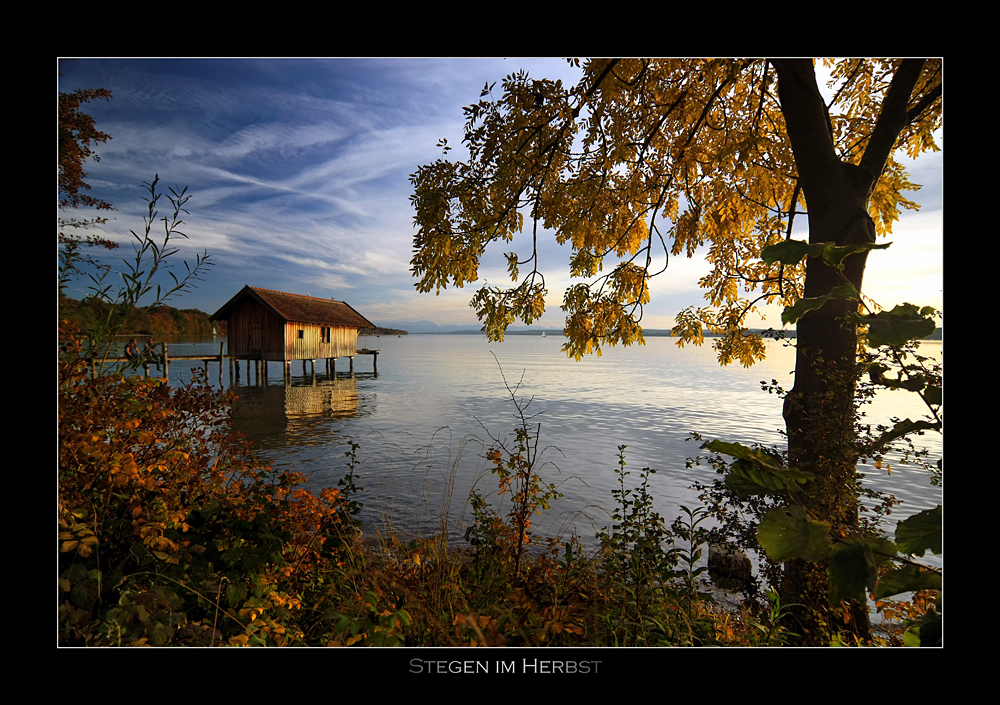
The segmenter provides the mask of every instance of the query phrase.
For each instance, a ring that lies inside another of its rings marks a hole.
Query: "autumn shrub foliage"
[[[355,443],[347,454],[349,471],[339,486],[313,494],[305,489],[301,475],[274,473],[229,426],[233,395],[212,389],[197,372],[191,383],[175,388],[125,369],[93,375],[74,330],[65,326],[59,364],[58,635],[62,646],[469,645],[633,645],[717,643],[716,617],[683,607],[685,590],[647,589],[632,608],[636,597],[619,589],[620,578],[604,568],[605,560],[585,557],[577,541],[527,539],[528,517],[545,510],[548,494],[525,463],[524,449],[537,447],[535,434],[524,423],[516,444],[489,450],[512,512],[480,502],[475,513],[473,552],[449,545],[446,535],[406,542],[387,535],[377,546],[359,539]],[[508,466],[517,469],[523,492],[509,485]]]
[[[349,470],[338,486],[313,494],[305,489],[302,475],[273,473],[241,436],[231,433],[232,393],[213,390],[198,372],[186,386],[168,387],[164,380],[143,378],[127,368],[93,375],[72,324],[64,324],[59,365],[58,640],[62,646],[286,646],[473,646],[751,644],[762,642],[732,615],[717,614],[689,584],[669,585],[671,571],[662,570],[641,589],[609,567],[639,560],[630,540],[607,546],[600,556],[586,557],[577,541],[532,537],[528,518],[547,509],[553,488],[540,482],[533,461],[538,431],[523,420],[515,443],[498,442],[486,455],[494,464],[501,497],[510,503],[510,512],[475,493],[469,548],[450,546],[446,534],[407,542],[389,534],[379,542],[362,541],[358,526],[357,443],[346,454]],[[632,514],[623,511],[618,531],[631,536]]]
[[[302,596],[315,589],[316,576],[336,569],[342,551],[357,532],[340,491],[328,488],[316,496],[302,489],[303,477],[288,473],[277,475],[259,462],[249,444],[230,432],[231,394],[212,390],[198,374],[183,387],[169,388],[164,380],[144,378],[122,371],[92,375],[80,353],[79,337],[66,329],[59,367],[59,644],[64,645],[279,645],[301,643],[311,622],[311,612],[303,607]]]
[[[143,378],[127,368],[94,375],[82,353],[77,333],[66,325],[59,364],[58,635],[62,646],[368,646],[558,646],[781,645],[787,636],[778,624],[782,607],[775,601],[769,613],[719,608],[696,580],[706,533],[699,525],[707,512],[698,509],[668,525],[652,508],[644,468],[639,487],[627,487],[624,450],[621,446],[613,527],[602,531],[600,552],[587,556],[576,538],[540,538],[531,531],[531,517],[547,510],[558,494],[537,475],[538,428],[520,412],[513,443],[495,438],[484,457],[493,464],[496,493],[473,492],[466,547],[451,544],[448,532],[409,541],[390,534],[362,542],[358,522],[357,443],[346,454],[349,471],[337,487],[309,493],[300,474],[273,472],[230,427],[233,393],[213,390],[199,372],[184,386],[168,387],[164,380]]]

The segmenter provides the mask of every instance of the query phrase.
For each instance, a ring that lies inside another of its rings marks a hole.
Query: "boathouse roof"
[[[362,328],[374,328],[374,325],[345,302],[246,286],[210,317],[210,320],[228,320],[232,309],[248,296],[287,322],[299,322],[335,326]]]

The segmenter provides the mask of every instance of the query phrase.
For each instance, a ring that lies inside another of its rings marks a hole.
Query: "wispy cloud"
[[[191,258],[207,249],[217,264],[203,284],[178,305],[214,311],[244,284],[347,299],[371,318],[477,324],[468,302],[480,282],[462,290],[449,289],[440,296],[416,294],[409,270],[413,232],[408,176],[418,167],[442,156],[435,143],[444,136],[455,149],[450,156],[462,158],[463,107],[477,101],[484,84],[495,82],[524,67],[532,74],[573,80],[577,72],[561,60],[445,59],[307,60],[84,60],[62,67],[61,91],[90,86],[112,89],[114,100],[87,106],[99,128],[113,135],[111,141],[97,148],[102,160],[87,167],[94,196],[107,198],[120,209],[104,232],[123,243],[143,224],[142,183],[159,174],[163,188],[188,186],[190,198],[180,256]],[[897,230],[892,271],[880,272],[877,255],[869,260],[875,274],[865,280],[876,291],[884,283],[887,297],[933,286],[940,269],[940,156],[912,164],[913,181],[925,185],[914,197],[925,207],[919,214],[907,214]],[[647,307],[645,322],[662,328],[679,309],[704,302],[696,281],[708,271],[703,260],[672,257],[667,272],[653,280],[653,302]],[[570,280],[567,275],[569,250],[545,239],[538,250],[549,290],[544,325],[561,325],[564,315],[558,308]],[[481,277],[501,286],[509,282],[502,253],[513,248],[507,243],[490,248],[481,266]]]

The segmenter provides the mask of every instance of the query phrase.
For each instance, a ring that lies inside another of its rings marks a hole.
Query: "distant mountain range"
[[[447,333],[463,331],[479,331],[479,327],[471,325],[438,325],[430,321],[424,320],[419,321],[385,321],[380,323],[380,327],[394,329],[405,330],[411,333]]]

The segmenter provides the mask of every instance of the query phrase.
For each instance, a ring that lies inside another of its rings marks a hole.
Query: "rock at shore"
[[[708,571],[713,583],[719,588],[736,592],[745,592],[753,581],[751,561],[745,553],[725,544],[711,544],[709,548],[708,565]]]

